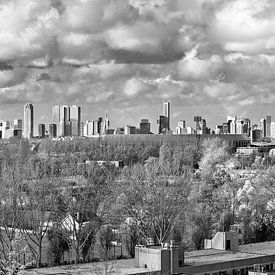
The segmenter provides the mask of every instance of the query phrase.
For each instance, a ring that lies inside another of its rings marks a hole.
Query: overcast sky
[[[211,127],[226,120],[227,115],[247,116],[256,121],[267,114],[275,115],[275,0],[81,0],[0,0],[0,119],[23,118],[23,105],[27,102],[34,103],[35,123],[43,122],[47,124],[51,121],[51,106],[58,104],[79,104],[82,108],[82,118],[92,120],[108,111],[112,127],[128,124],[137,125],[141,118],[150,118],[155,130],[157,117],[162,111],[162,102],[165,98],[171,102],[173,129],[178,120],[185,119],[188,125],[194,125],[192,119],[194,115],[204,116]]]

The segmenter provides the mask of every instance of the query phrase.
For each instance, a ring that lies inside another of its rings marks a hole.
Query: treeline
[[[37,145],[31,145],[25,140],[5,146],[0,157],[1,177],[0,209],[1,217],[0,251],[1,257],[9,261],[11,255],[22,262],[22,254],[35,261],[37,266],[41,266],[43,247],[47,239],[49,243],[48,264],[60,264],[65,251],[73,251],[74,262],[91,260],[91,252],[96,246],[103,260],[110,257],[111,241],[117,240],[122,243],[129,256],[134,256],[134,248],[136,244],[163,243],[173,239],[184,245],[187,250],[203,248],[203,239],[212,237],[217,230],[229,230],[230,225],[241,224],[244,243],[256,242],[274,239],[275,199],[275,168],[257,165],[257,159],[251,161],[258,174],[250,178],[241,177],[238,169],[241,165],[231,152],[226,142],[219,139],[204,140],[202,144],[188,144],[163,141],[159,143],[124,140],[77,139],[61,142],[46,140]],[[87,160],[121,160],[126,165],[122,168],[116,168],[108,162],[101,167],[96,164],[82,165]]]

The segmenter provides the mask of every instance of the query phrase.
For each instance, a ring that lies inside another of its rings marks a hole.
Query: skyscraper
[[[58,132],[58,136],[70,136],[70,124],[69,120],[70,116],[70,109],[65,105],[64,105],[60,107],[60,116]]]
[[[39,124],[38,127],[38,134],[40,138],[45,138],[45,124]]]
[[[266,137],[271,137],[271,116],[266,116]]]
[[[74,136],[80,136],[80,131],[81,113],[81,108],[79,106],[73,105],[74,106],[70,106],[70,118],[69,116],[71,131],[71,135]]]
[[[109,122],[107,111],[106,111],[104,120],[103,121],[102,129],[101,130],[101,134],[104,134],[102,135],[106,134],[106,133],[110,126],[110,120]]]
[[[49,137],[52,138],[56,138],[57,136],[57,125],[54,123],[53,123],[49,125]]]
[[[158,121],[157,122],[159,125],[159,134],[167,134],[168,130],[167,128],[168,124],[168,117],[164,116],[160,116]]]
[[[53,106],[52,109],[52,122],[55,123],[59,123],[60,119],[60,106]]]
[[[139,125],[140,130],[140,134],[150,134],[150,123],[148,119],[141,119],[141,121]]]
[[[22,119],[14,119],[14,123],[13,123],[15,131],[16,130],[22,130],[23,127],[22,126],[23,124]]]
[[[170,130],[170,102],[166,101],[163,101],[163,116],[167,117],[167,125],[164,125],[167,127],[164,127],[168,129],[166,130]]]
[[[27,138],[32,138],[33,136],[33,119],[34,121],[33,112],[33,105],[30,103],[28,103],[24,105],[24,137]]]
[[[262,118],[260,121],[260,127],[262,131],[262,137],[266,137],[266,119]]]

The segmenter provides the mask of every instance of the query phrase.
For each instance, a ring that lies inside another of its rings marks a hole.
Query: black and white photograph
[[[275,0],[0,0],[0,275],[265,275],[275,275]]]

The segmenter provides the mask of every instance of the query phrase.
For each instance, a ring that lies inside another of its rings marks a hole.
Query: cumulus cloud
[[[214,108],[205,106],[220,106],[223,111],[233,106],[236,114],[246,108],[252,108],[258,104],[262,112],[272,108],[271,104],[275,102],[274,90],[275,64],[275,3],[271,0],[196,0],[192,1],[172,0],[16,0],[0,1],[0,107],[7,103],[16,106],[30,100],[41,105],[48,104],[50,110],[51,104],[69,104],[74,103],[86,106],[92,105],[87,114],[109,107],[114,109],[119,106],[127,109],[134,105],[144,113],[145,107],[150,105],[150,110],[157,110],[162,98],[173,101],[176,117],[180,116],[181,106],[209,110],[210,116]]]
[[[135,97],[141,93],[145,93],[147,92],[149,87],[142,81],[136,78],[131,78],[125,82],[124,89],[124,94],[130,97]]]
[[[208,59],[202,59],[198,58],[198,46],[196,46],[191,52],[187,53],[185,57],[181,60],[178,63],[178,72],[179,78],[189,80],[201,80],[216,79],[222,71],[224,66],[224,62],[222,58],[218,55],[213,55]]]
[[[267,0],[238,0],[236,1],[226,1],[223,7],[216,12],[216,20],[210,31],[213,39],[220,41],[223,45],[226,51],[233,51],[252,52],[257,53],[266,50],[274,50],[275,48],[274,38],[275,32],[274,28],[275,18],[275,10],[273,1]]]

